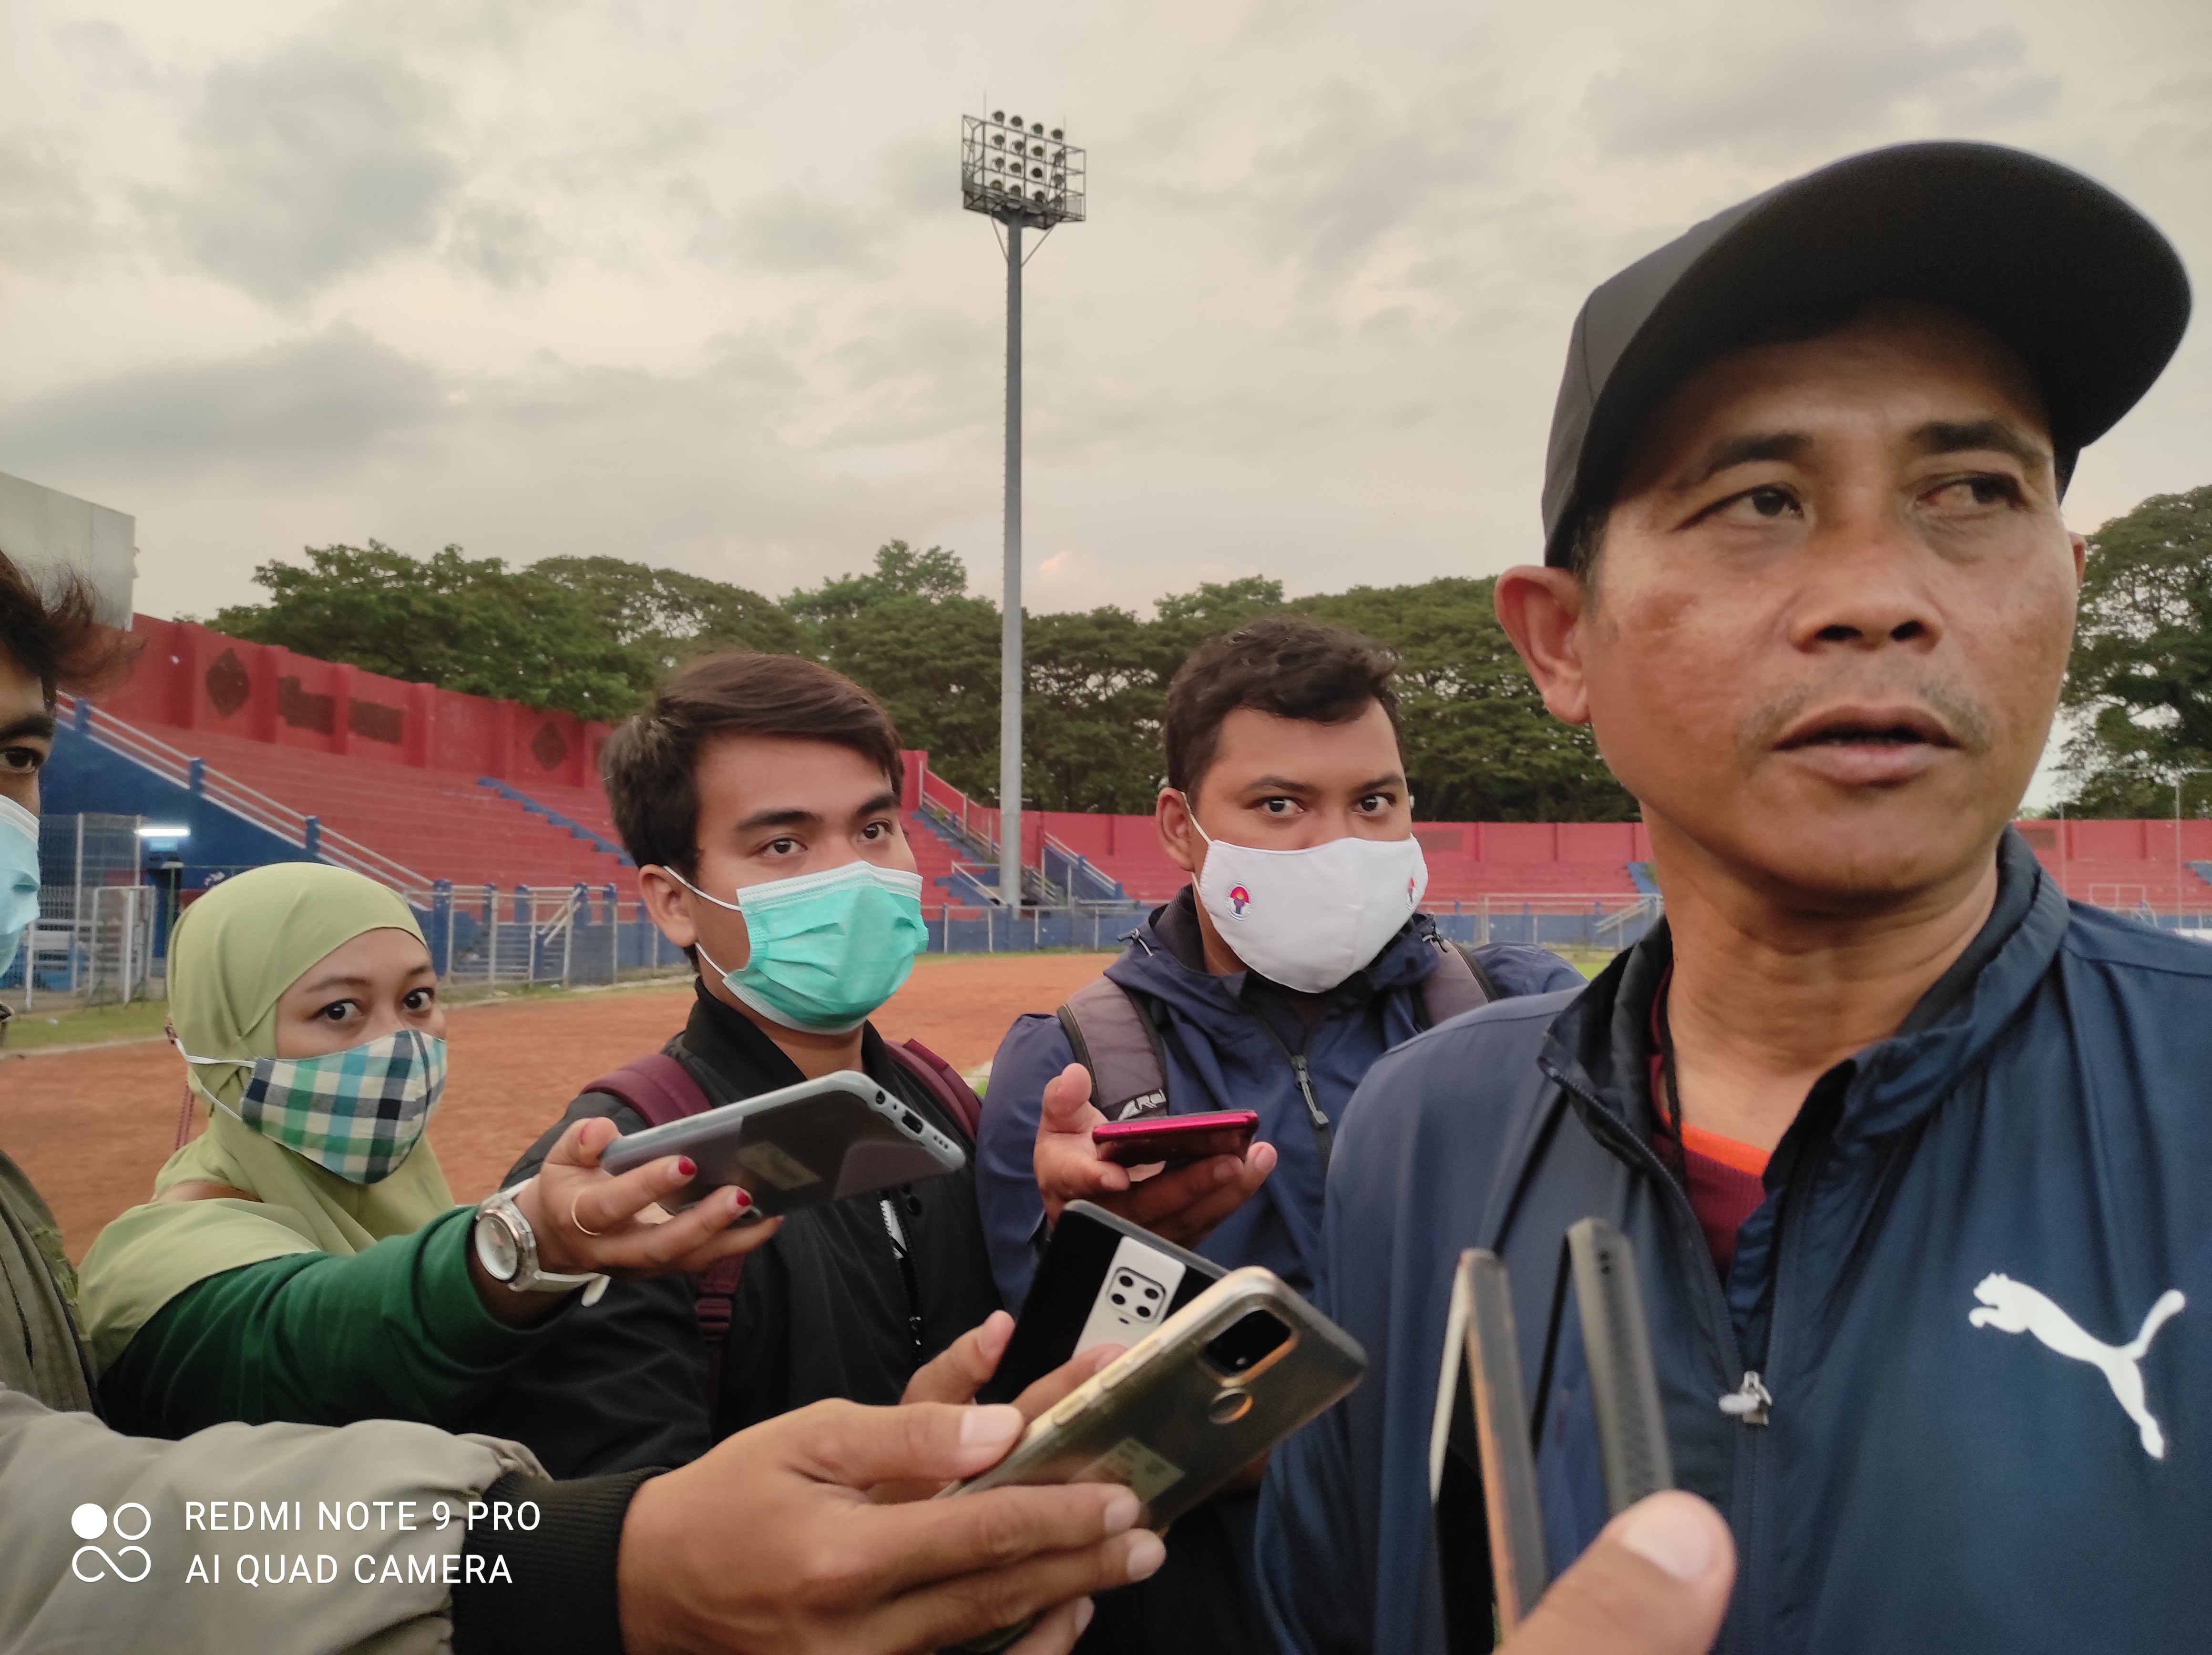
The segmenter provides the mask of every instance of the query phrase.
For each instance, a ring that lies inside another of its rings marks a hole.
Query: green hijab
[[[80,1306],[97,1367],[104,1372],[145,1323],[182,1291],[216,1273],[307,1250],[349,1256],[388,1236],[410,1233],[454,1204],[450,1190],[426,1138],[391,1175],[371,1185],[354,1185],[255,1131],[235,1116],[247,1071],[221,1065],[186,1065],[189,1087],[209,1106],[210,1129],[170,1158],[155,1179],[155,1196],[179,1183],[207,1180],[247,1191],[258,1198],[155,1202],[126,1210],[97,1237],[81,1272]],[[226,880],[182,912],[170,934],[169,973],[172,1017],[181,1049],[197,1058],[275,1056],[276,1003],[285,991],[331,952],[367,931],[391,928],[422,937],[410,908],[393,890],[365,876],[322,864],[293,863],[269,865]]]

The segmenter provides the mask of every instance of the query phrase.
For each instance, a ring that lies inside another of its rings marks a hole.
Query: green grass
[[[78,1009],[49,1010],[41,1005],[27,1011],[19,1007],[8,1024],[5,1051],[15,1052],[56,1046],[118,1042],[161,1037],[167,1013],[167,1001],[136,1001],[129,1005],[104,1005]]]
[[[1609,949],[1547,945],[1551,950],[1564,958],[1587,979],[1593,979],[1608,965],[1615,956],[1616,951]]]

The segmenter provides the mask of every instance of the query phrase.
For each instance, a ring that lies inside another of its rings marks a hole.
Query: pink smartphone
[[[1242,1155],[1252,1142],[1258,1123],[1257,1113],[1249,1110],[1150,1118],[1138,1121],[1105,1124],[1094,1128],[1091,1135],[1102,1157],[1124,1167],[1163,1163],[1179,1165],[1223,1155]]]

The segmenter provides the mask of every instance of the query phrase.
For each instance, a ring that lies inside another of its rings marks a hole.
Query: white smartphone
[[[847,1070],[620,1137],[601,1156],[601,1166],[617,1174],[672,1154],[689,1155],[699,1168],[694,1179],[665,1200],[673,1207],[689,1206],[718,1188],[735,1184],[753,1196],[753,1211],[764,1217],[915,1182],[958,1170],[967,1163],[965,1151],[909,1106],[863,1074]]]

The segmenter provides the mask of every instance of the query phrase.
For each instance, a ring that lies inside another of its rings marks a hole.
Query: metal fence
[[[1662,913],[1656,895],[1545,894],[1497,896],[1426,906],[1444,937],[1465,943],[1529,943],[1550,946],[1619,949],[1640,939]],[[1071,906],[1026,908],[1018,913],[994,906],[941,903],[924,909],[931,953],[1021,952],[1053,949],[1112,950],[1133,930],[1151,905],[1079,903]]]
[[[141,883],[140,817],[119,814],[85,813],[46,815],[40,822],[40,852],[42,876],[38,917],[0,980],[0,986],[21,991],[23,1009],[33,1008],[40,993],[82,997],[92,1003],[130,1002],[159,986],[152,979],[160,890]]]
[[[487,985],[536,984],[602,985],[685,966],[684,955],[660,936],[635,898],[623,899],[614,885],[555,887],[457,886],[441,882],[402,892],[422,923],[437,971],[449,983]]]

